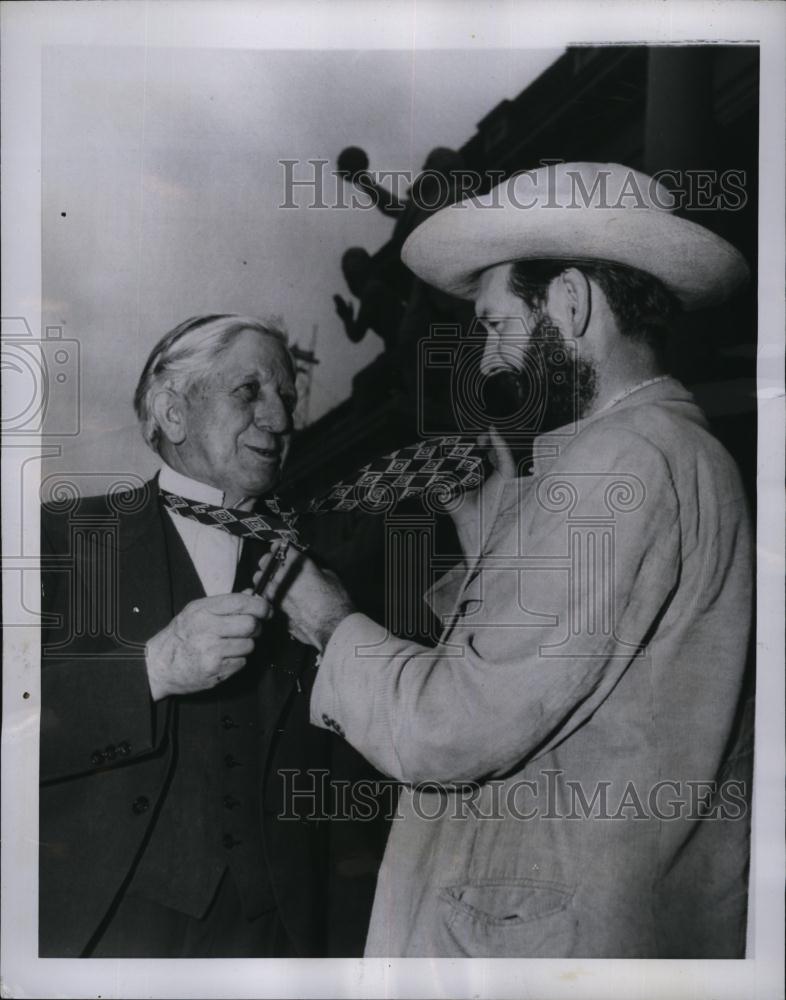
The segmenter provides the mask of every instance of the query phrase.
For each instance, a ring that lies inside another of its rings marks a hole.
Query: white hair
[[[208,374],[218,355],[227,348],[235,337],[248,329],[275,339],[283,346],[294,377],[296,373],[295,364],[287,345],[287,336],[278,322],[231,314],[213,314],[194,317],[180,324],[161,338],[152,351],[143,369],[134,396],[134,407],[146,442],[155,451],[159,451],[161,432],[152,404],[155,395],[163,389],[185,392]]]

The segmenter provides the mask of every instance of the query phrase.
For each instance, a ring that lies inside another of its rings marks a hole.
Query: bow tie
[[[338,482],[326,493],[310,502],[305,509],[306,513],[314,514],[337,510],[348,511],[360,508],[368,512],[387,512],[403,500],[421,496],[427,505],[444,505],[461,492],[477,488],[484,479],[485,449],[458,436],[449,436],[407,446],[371,462],[361,468],[349,479]],[[252,538],[269,542],[279,540],[302,548],[296,527],[297,513],[286,507],[274,496],[258,502],[258,510],[251,512],[194,501],[161,489],[163,504],[177,514],[220,529],[242,538]]]

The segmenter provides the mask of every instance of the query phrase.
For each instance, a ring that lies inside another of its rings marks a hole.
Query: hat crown
[[[609,210],[644,210],[675,211],[676,199],[658,179],[626,166],[613,163],[572,162],[551,164],[517,173],[498,184],[484,199],[489,206],[495,204],[522,209]]]

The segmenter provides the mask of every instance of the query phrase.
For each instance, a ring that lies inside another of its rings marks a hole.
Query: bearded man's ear
[[[579,268],[571,267],[563,271],[554,282],[552,287],[554,302],[549,304],[549,312],[559,320],[567,338],[578,339],[584,336],[590,321],[592,310],[592,291],[588,278]]]

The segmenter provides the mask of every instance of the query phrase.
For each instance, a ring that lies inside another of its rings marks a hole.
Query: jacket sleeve
[[[143,647],[126,644],[91,628],[90,613],[98,613],[108,597],[109,582],[78,553],[66,554],[68,546],[57,542],[60,534],[58,521],[43,513],[41,538],[42,592],[40,771],[41,782],[64,779],[122,765],[161,749],[169,705],[152,703]]]
[[[377,768],[401,781],[453,783],[504,774],[522,761],[546,752],[592,715],[637,656],[645,656],[647,640],[678,582],[680,559],[679,507],[668,466],[660,452],[641,437],[624,431],[583,449],[580,470],[564,461],[538,480],[522,505],[513,505],[494,527],[490,549],[464,583],[454,618],[435,649],[398,639],[363,615],[355,614],[342,621],[325,650],[312,697],[312,722],[340,731]]]

